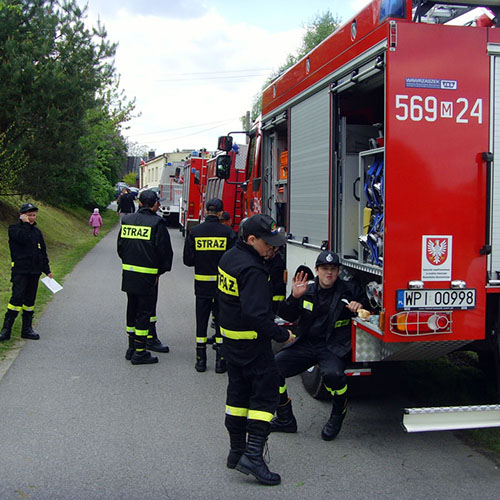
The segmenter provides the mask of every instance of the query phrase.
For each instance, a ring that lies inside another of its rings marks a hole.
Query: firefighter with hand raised
[[[220,222],[220,216],[223,210],[223,203],[219,198],[209,199],[206,205],[206,216],[204,222],[192,228],[186,237],[183,254],[183,261],[186,266],[194,266],[194,278],[196,325],[196,360],[195,369],[199,372],[206,372],[207,355],[206,351],[207,343],[207,329],[211,311],[214,318],[215,333],[216,364],[215,369],[216,373],[224,373],[228,370],[220,349],[222,339],[220,335],[218,319],[217,288],[217,275],[219,262],[223,254],[230,248],[234,246],[236,235],[232,229]]]
[[[279,375],[272,350],[271,339],[279,342],[294,341],[291,332],[275,323],[272,308],[272,291],[268,270],[265,261],[273,257],[278,247],[287,242],[284,233],[279,232],[272,218],[263,214],[256,214],[244,221],[241,231],[241,237],[233,248],[223,255],[219,264],[219,304],[220,328],[224,341],[221,348],[228,365],[228,381],[225,423],[230,439],[230,450],[227,460],[227,467],[236,469],[246,474],[251,474],[263,484],[276,485],[281,481],[280,475],[270,471],[263,458],[263,452],[270,430],[270,423],[279,401]]]
[[[318,365],[326,388],[333,397],[331,415],[322,430],[321,438],[328,441],[334,439],[340,431],[347,409],[347,379],[344,373],[346,363],[344,358],[351,350],[351,318],[361,308],[368,305],[368,300],[362,289],[353,282],[347,282],[339,279],[340,264],[338,255],[328,249],[318,255],[315,268],[317,276],[313,282],[308,282],[309,278],[303,270],[293,277],[292,292],[279,308],[278,313],[285,320],[293,322],[298,321],[299,333],[296,341],[276,354],[276,362],[281,376],[280,393],[280,402],[276,416],[271,423],[271,432],[279,431],[293,433],[297,431],[297,423],[292,411],[291,401],[288,397],[285,379],[300,374],[312,366]]]
[[[2,328],[0,334],[0,341],[10,340],[11,336],[11,329],[18,314],[22,309],[22,321],[21,338],[37,340],[41,337],[32,329],[32,323],[34,312],[34,307],[38,286],[39,278],[42,272],[52,278],[46,247],[42,233],[36,225],[36,217],[38,209],[33,203],[25,203],[20,208],[19,222],[9,226],[8,232],[9,236],[9,244],[12,262],[11,276],[12,288],[12,294],[8,304]]]
[[[126,353],[126,357],[133,365],[157,363],[159,358],[151,356],[150,352],[146,350],[151,318],[154,314],[156,303],[159,277],[166,272],[171,270],[173,254],[170,238],[164,218],[156,216],[159,205],[158,195],[152,190],[145,190],[140,194],[139,201],[140,208],[137,212],[125,215],[123,219],[117,242],[117,250],[122,262],[122,291],[127,293],[126,331],[129,337],[129,346]]]

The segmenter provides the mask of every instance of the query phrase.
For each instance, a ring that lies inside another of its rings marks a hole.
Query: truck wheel
[[[326,400],[331,399],[331,395],[326,389],[323,383],[323,378],[318,367],[319,366],[314,366],[309,369],[301,374],[303,384],[306,390],[313,398],[321,400]]]

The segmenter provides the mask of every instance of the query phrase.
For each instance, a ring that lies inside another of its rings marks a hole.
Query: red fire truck
[[[340,254],[345,279],[354,278],[365,284],[374,312],[366,321],[357,317],[352,326],[352,361],[369,363],[381,361],[431,359],[465,348],[492,355],[499,367],[500,275],[500,175],[496,175],[500,135],[500,29],[494,25],[500,18],[500,1],[479,1],[375,0],[273,82],[264,92],[261,125],[252,134],[247,163],[248,184],[246,205],[248,214],[262,210],[273,216],[288,232],[286,257],[289,273],[303,263],[312,268],[319,251],[329,248]],[[471,25],[453,25],[457,17],[479,6],[489,9]],[[423,415],[423,424],[409,411],[406,425],[408,431],[429,428]],[[478,426],[483,407],[470,412],[467,426]],[[437,428],[452,428],[453,412],[446,408],[445,424]],[[500,425],[500,406],[494,408],[495,425]]]
[[[207,166],[206,185],[203,190],[203,200],[201,206],[201,214],[203,220],[205,209],[205,203],[212,198],[220,198],[223,202],[224,210],[228,212],[231,217],[231,225],[234,230],[238,231],[239,225],[243,217],[243,203],[244,193],[242,185],[246,178],[245,173],[247,145],[236,145],[229,153],[232,167],[228,179],[222,179],[217,176],[217,157],[215,156],[207,161]]]
[[[180,201],[180,213],[179,218],[180,228],[183,235],[194,225],[198,224],[200,220],[202,193],[202,187],[206,182],[206,176],[207,162],[211,154],[204,149],[199,151],[193,151],[191,155],[185,160],[180,173],[182,178],[183,186],[182,197]]]

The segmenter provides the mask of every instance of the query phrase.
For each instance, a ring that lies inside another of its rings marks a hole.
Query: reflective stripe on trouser
[[[282,385],[280,385],[279,390],[279,404],[281,405],[285,404],[288,400],[289,399],[287,391],[287,387],[286,383]]]
[[[225,425],[230,432],[242,427],[241,420],[246,420],[246,430],[250,433],[263,436],[267,436],[270,430],[270,422],[279,403],[279,375],[272,359],[261,357],[257,357],[252,364],[241,367],[228,363],[228,382],[226,404],[226,414]]]
[[[39,275],[21,274],[14,273],[11,278],[12,286],[12,293],[7,308],[8,310],[18,312],[22,310],[27,311],[33,311],[39,282]]]
[[[23,305],[22,307],[23,311],[32,312],[34,312],[34,306],[29,306]]]
[[[22,307],[23,306],[16,306],[9,303],[7,306],[7,309],[18,312],[21,311]]]

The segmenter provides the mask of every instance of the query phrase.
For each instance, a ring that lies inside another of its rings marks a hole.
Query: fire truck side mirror
[[[217,156],[216,165],[216,176],[220,179],[227,179],[230,177],[231,159],[230,155],[225,154]]]
[[[233,144],[233,138],[230,136],[222,136],[218,138],[218,149],[222,151],[228,152],[231,151]]]

